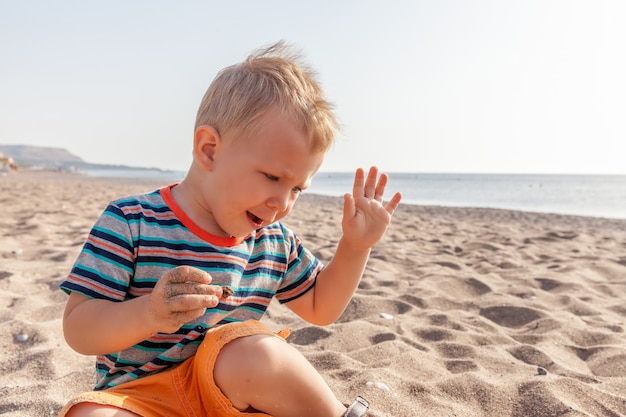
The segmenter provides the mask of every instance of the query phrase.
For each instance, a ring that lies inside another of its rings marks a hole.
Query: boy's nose
[[[280,212],[286,211],[290,207],[291,201],[289,193],[277,193],[269,198],[267,202],[267,206],[271,208]]]

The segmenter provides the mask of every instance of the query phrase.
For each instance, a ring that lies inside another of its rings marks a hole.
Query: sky
[[[283,39],[296,46],[313,66],[341,124],[341,130],[320,171],[347,171],[376,164],[386,172],[476,173],[626,174],[626,0],[432,0],[380,1],[358,0],[301,2],[284,0],[256,1],[88,1],[0,0],[0,143],[62,147],[90,162],[185,170],[190,166],[195,115],[203,94],[219,69],[243,60],[251,51]]]

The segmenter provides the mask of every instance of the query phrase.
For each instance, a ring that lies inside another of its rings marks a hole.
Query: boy
[[[344,196],[343,233],[333,259],[324,267],[302,244],[296,236],[279,221],[290,212],[300,192],[308,187],[333,139],[337,124],[311,70],[301,65],[284,44],[279,43],[219,72],[202,100],[196,121],[192,165],[183,181],[148,194],[124,198],[111,203],[94,226],[72,270],[60,287],[70,294],[64,315],[64,334],[69,345],[79,353],[97,355],[97,383],[94,391],[78,396],[63,409],[60,416],[198,416],[353,417],[365,415],[367,402],[360,398],[347,408],[337,400],[317,370],[294,348],[259,322],[273,296],[307,321],[319,325],[330,324],[341,315],[357,287],[372,246],[382,237],[401,198],[399,192],[384,206],[382,200],[388,177],[371,168],[366,178],[362,169],[356,171],[353,194]],[[231,287],[233,294],[224,293],[223,286]]]

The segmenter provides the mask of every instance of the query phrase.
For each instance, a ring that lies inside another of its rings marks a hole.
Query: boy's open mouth
[[[250,212],[248,211],[247,213],[248,217],[253,224],[255,226],[258,228],[262,226],[263,220],[258,217]]]

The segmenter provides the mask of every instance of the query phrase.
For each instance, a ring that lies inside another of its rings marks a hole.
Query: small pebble
[[[538,367],[537,369],[538,375],[547,375],[548,371],[544,368],[542,367]]]
[[[228,286],[221,286],[222,290],[223,294],[222,293],[222,298],[227,298],[234,294],[234,291]]]
[[[21,255],[23,253],[23,249],[19,248],[17,248],[11,251],[13,252],[10,252],[14,255]]]
[[[366,384],[366,386],[375,386],[381,390],[385,392],[391,392],[391,388],[389,386],[382,382],[374,382],[368,381]]]
[[[22,343],[24,343],[28,341],[29,337],[27,334],[17,334],[15,338],[17,342]]]
[[[393,319],[393,316],[391,314],[385,313],[380,313],[380,317],[384,319]]]

